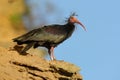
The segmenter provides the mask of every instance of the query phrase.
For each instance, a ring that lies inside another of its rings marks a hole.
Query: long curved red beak
[[[86,31],[87,31],[84,25],[79,21],[75,22],[79,24],[80,24],[82,28]]]

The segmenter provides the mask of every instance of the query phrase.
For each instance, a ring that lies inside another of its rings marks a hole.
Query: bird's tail
[[[28,50],[36,43],[32,42],[28,44],[27,44],[23,50],[22,49],[21,54],[25,54],[27,50]]]
[[[18,46],[19,45],[23,44],[23,42],[17,38],[11,39],[14,41],[12,42],[17,42]]]
[[[13,40],[13,42],[17,42],[18,45],[24,44],[25,41],[23,36],[20,36],[11,40]]]

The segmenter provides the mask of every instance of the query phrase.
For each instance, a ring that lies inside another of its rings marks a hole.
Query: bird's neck
[[[69,38],[71,36],[75,29],[75,25],[72,23],[67,23],[65,26],[67,33],[67,38]]]
[[[69,21],[66,25],[66,27],[67,31],[72,32],[74,31],[75,27],[76,26],[72,23],[69,23]]]

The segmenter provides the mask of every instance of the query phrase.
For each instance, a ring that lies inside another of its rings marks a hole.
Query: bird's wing
[[[19,41],[24,42],[28,40],[37,33],[38,33],[39,30],[41,33],[41,28],[37,29],[35,29],[25,34],[23,34],[23,35],[13,39],[15,41]]]
[[[31,31],[13,40],[17,40],[22,42],[31,41],[45,41],[57,43],[63,40],[64,39],[66,34],[65,33],[65,29],[64,28],[59,26],[60,25],[56,26],[58,25],[49,25],[51,26],[47,26],[37,29]]]

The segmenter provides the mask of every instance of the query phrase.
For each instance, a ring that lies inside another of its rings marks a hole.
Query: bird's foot
[[[57,61],[57,59],[51,59],[51,61]]]
[[[50,57],[51,61],[56,61],[56,58],[53,58],[51,55]]]

